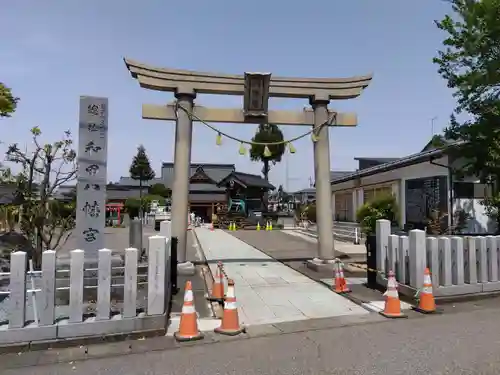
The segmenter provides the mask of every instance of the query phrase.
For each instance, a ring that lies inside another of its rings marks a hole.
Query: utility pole
[[[434,128],[434,124],[435,120],[439,119],[437,118],[439,117],[435,116],[431,119],[431,136],[433,137],[435,135]]]
[[[290,156],[287,152],[285,155],[285,190],[287,193],[291,193],[290,192],[289,182],[292,180],[299,180],[299,178],[290,177],[289,174],[289,158]]]

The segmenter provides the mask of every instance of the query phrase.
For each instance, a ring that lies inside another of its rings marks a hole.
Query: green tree
[[[148,192],[149,194],[159,196],[165,198],[169,198],[171,195],[171,190],[161,183],[156,183],[149,187],[149,191]]]
[[[146,151],[143,145],[140,145],[137,150],[137,153],[134,157],[129,170],[131,178],[139,181],[140,196],[140,200],[142,203],[142,192],[143,182],[152,180],[155,176],[155,173],[151,167],[150,161],[146,153]],[[143,210],[143,206],[144,205],[140,204],[140,210],[139,214],[142,215]]]
[[[0,117],[9,117],[15,112],[19,98],[15,97],[12,93],[11,89],[6,86],[0,81]]]
[[[436,21],[436,26],[446,34],[443,43],[443,48],[433,60],[439,67],[438,71],[454,92],[458,105],[451,117],[451,124],[445,131],[446,138],[462,142],[459,148],[450,149],[450,156],[460,157],[465,163],[460,169],[460,174],[477,176],[482,182],[491,183],[493,187],[493,197],[483,202],[493,218],[500,218],[500,198],[499,194],[500,180],[500,129],[498,125],[500,118],[500,22],[500,0],[450,0],[452,14],[446,16],[440,21]],[[458,118],[461,113],[467,114],[468,119],[460,121]]]
[[[260,144],[253,143],[250,150],[250,157],[252,161],[258,161],[263,163],[262,173],[267,181],[270,169],[270,163],[276,164],[276,163],[281,161],[283,155],[286,147],[284,143],[276,144],[272,143],[283,142],[284,138],[282,132],[278,126],[273,124],[260,124],[255,135],[252,139],[252,142],[256,142]]]
[[[37,126],[31,130],[32,138],[32,149],[27,151],[20,149],[17,144],[11,144],[6,153],[6,161],[17,164],[21,171],[15,178],[16,196],[14,202],[19,208],[21,219],[20,228],[27,241],[32,244],[31,258],[36,268],[41,267],[41,255],[44,250],[56,250],[67,241],[75,224],[75,201],[65,202],[59,202],[53,199],[59,187],[76,179],[76,154],[73,148],[73,140],[69,131],[65,132],[64,137],[59,141],[44,144],[40,142],[41,131]]]

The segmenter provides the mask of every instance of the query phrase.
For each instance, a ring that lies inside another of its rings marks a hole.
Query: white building
[[[332,186],[334,219],[338,221],[356,221],[356,212],[364,203],[380,195],[391,194],[396,198],[399,208],[399,219],[401,228],[424,228],[431,214],[437,210],[450,227],[457,223],[460,213],[466,213],[468,218],[466,222],[466,226],[462,231],[466,233],[484,233],[494,231],[494,225],[486,215],[484,208],[480,203],[488,190],[485,185],[471,179],[456,181],[453,171],[458,162],[449,163],[449,158],[444,152],[443,148],[437,149],[428,144],[422,152],[398,159],[356,158],[359,162],[359,169],[355,172],[332,179]]]

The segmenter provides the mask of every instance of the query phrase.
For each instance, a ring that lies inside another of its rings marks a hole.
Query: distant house
[[[359,163],[359,169],[349,174],[335,178],[331,182],[334,205],[334,215],[337,221],[355,221],[358,208],[377,197],[392,194],[397,200],[399,207],[399,218],[401,227],[423,229],[427,224],[432,214],[437,212],[446,219],[449,228],[457,225],[457,216],[464,214],[468,215],[463,232],[470,233],[482,233],[494,231],[493,224],[486,215],[484,208],[480,203],[489,193],[489,188],[473,177],[459,179],[455,173],[465,161],[451,158],[445,151],[450,147],[459,147],[459,144],[434,138],[418,153],[399,158],[355,158]]]
[[[291,193],[294,198],[294,202],[297,203],[303,204],[307,204],[315,202],[316,198],[316,190],[313,186],[312,188],[307,188]]]
[[[189,209],[198,216],[210,221],[211,215],[214,211],[217,204],[228,204],[228,195],[226,186],[220,183],[224,180],[232,180],[238,184],[242,184],[250,188],[259,188],[273,189],[275,188],[259,175],[249,174],[235,171],[235,164],[192,163],[190,167],[189,202]],[[107,194],[107,201],[114,203],[122,203],[129,198],[139,198],[140,194],[139,181],[128,177],[121,177],[119,181],[112,184],[108,184],[106,188]],[[149,187],[155,184],[161,183],[172,190],[174,181],[174,163],[170,162],[162,163],[161,175],[153,180],[142,182],[143,188],[143,194],[146,195]],[[69,192],[75,190],[75,186],[64,186],[58,193],[60,197],[67,196]]]
[[[307,188],[291,193],[294,198],[296,203],[307,204],[312,203],[316,201],[316,187],[315,189],[316,184],[314,184],[314,187]],[[346,175],[352,174],[354,171],[330,171],[330,179],[331,181]]]
[[[7,205],[13,203],[15,199],[16,195],[16,186],[7,184],[0,184],[0,205]]]

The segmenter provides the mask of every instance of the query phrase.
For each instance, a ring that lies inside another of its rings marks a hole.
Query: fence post
[[[41,326],[45,326],[54,324],[55,316],[55,307],[56,303],[55,299],[56,285],[56,252],[52,250],[47,250],[43,252],[42,259],[42,279],[41,286],[42,290],[41,297],[40,324]]]
[[[397,279],[400,283],[405,284],[408,282],[407,261],[408,254],[409,248],[409,242],[407,236],[401,236],[399,237],[398,260]]]
[[[488,236],[486,237],[488,252],[488,279],[490,282],[494,282],[498,281],[498,265],[497,242],[497,237],[493,236]]]
[[[398,250],[399,242],[399,236],[395,235],[390,234],[388,240],[388,261],[389,267],[388,265],[389,271],[397,272],[396,271],[396,262]]]
[[[429,237],[426,239],[427,255],[427,263],[430,269],[431,273],[431,279],[433,287],[435,288],[439,287],[439,280],[440,272],[439,257],[438,240],[434,237]]]
[[[177,254],[178,242],[178,238],[176,237],[171,237],[171,255],[170,264],[171,270],[170,268],[171,286],[171,291],[172,295],[176,295],[177,294],[179,290],[177,284],[177,265],[178,261]]]
[[[125,276],[124,285],[124,303],[123,314],[124,318],[131,318],[136,317],[137,313],[137,283],[138,261],[138,250],[134,248],[129,248],[125,250],[125,267],[124,278]]]
[[[26,275],[27,257],[26,252],[18,251],[11,253],[10,255],[11,264],[10,277],[10,292],[9,311],[8,315],[9,319],[9,328],[23,328],[25,324],[26,312]]]
[[[69,319],[70,323],[79,323],[83,321],[83,304],[84,282],[84,250],[77,249],[70,252],[70,306]]]
[[[165,309],[164,303],[165,301],[165,274],[166,240],[164,236],[150,236],[149,241],[148,270],[148,290],[147,313],[149,315],[160,315],[164,313]]]
[[[384,273],[384,278],[387,271],[386,267],[386,261],[388,249],[388,244],[389,236],[391,233],[391,224],[389,220],[381,219],[376,221],[376,265],[377,271]]]
[[[438,238],[438,246],[441,257],[441,268],[442,272],[440,275],[441,286],[452,286],[452,265],[451,244],[449,238],[445,237]]]
[[[453,268],[452,271],[452,283],[455,285],[464,285],[464,254],[463,237],[452,237],[451,239]]]
[[[98,259],[98,290],[97,307],[97,311],[96,320],[107,320],[110,318],[111,302],[111,280],[112,276],[111,265],[111,261],[112,251],[109,249],[100,249]]]
[[[478,266],[478,280],[480,283],[484,283],[488,282],[487,258],[488,256],[487,251],[486,238],[484,237],[476,237],[476,248],[478,255],[478,260],[477,258]]]
[[[419,289],[423,287],[424,272],[426,265],[426,233],[422,230],[415,229],[409,232],[409,272],[410,286]]]
[[[465,268],[465,282],[469,284],[477,284],[477,275],[476,252],[476,242],[474,237],[467,237],[466,240],[467,247],[466,245]]]

